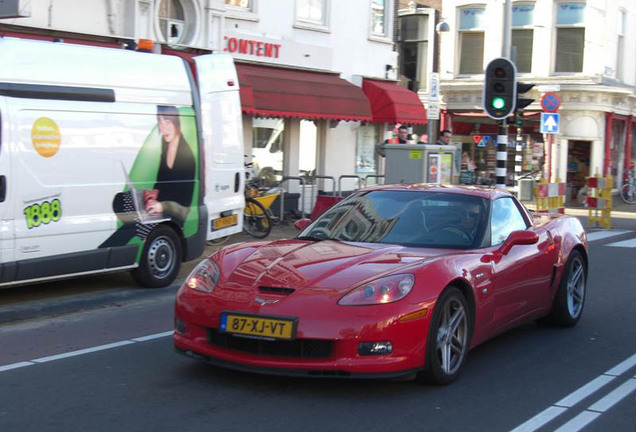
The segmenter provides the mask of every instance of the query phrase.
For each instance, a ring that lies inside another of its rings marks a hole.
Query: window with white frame
[[[158,9],[159,27],[164,41],[173,44],[178,44],[183,43],[186,32],[186,16],[183,5],[180,0],[161,0]]]
[[[252,0],[225,0],[225,5],[233,7],[243,9],[247,11],[251,11],[252,10],[253,2]]]
[[[625,41],[626,19],[626,11],[621,9],[619,12],[618,21],[617,47],[616,60],[616,79],[622,81],[624,78],[623,68],[624,66],[623,58],[625,54]]]
[[[459,74],[480,74],[484,72],[484,41],[485,19],[485,11],[484,7],[468,7],[459,9]]]
[[[370,33],[372,37],[386,38],[390,37],[389,32],[389,0],[371,0],[371,14]]]
[[[555,72],[583,72],[584,45],[585,38],[584,17],[586,4],[579,2],[561,2],[556,5],[556,33]]]
[[[327,0],[296,0],[296,24],[299,25],[322,27],[327,27]]]
[[[512,58],[514,59],[518,72],[523,73],[530,73],[532,68],[533,42],[534,35],[533,24],[534,4],[514,4],[512,8],[512,27],[511,36]]]

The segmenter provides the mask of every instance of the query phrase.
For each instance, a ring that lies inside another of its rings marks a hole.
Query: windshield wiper
[[[305,240],[318,242],[321,241],[328,240],[328,238],[324,238],[308,235],[306,236],[299,236],[295,239],[301,240]]]

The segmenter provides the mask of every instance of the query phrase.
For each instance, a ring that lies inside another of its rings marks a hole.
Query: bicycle
[[[249,235],[255,238],[260,239],[267,237],[271,231],[272,227],[272,221],[274,217],[270,208],[273,203],[280,194],[277,188],[272,188],[266,191],[262,191],[260,186],[262,181],[258,178],[249,178],[248,172],[246,172],[247,177],[245,184],[245,205],[243,217],[243,230]],[[226,236],[220,238],[208,241],[209,245],[219,245],[224,244],[228,240],[230,236]],[[252,168],[252,163],[245,163],[246,168]]]
[[[627,178],[622,186],[620,191],[620,195],[623,201],[629,204],[636,204],[636,179],[634,174],[633,167],[632,169],[628,169],[627,174]]]

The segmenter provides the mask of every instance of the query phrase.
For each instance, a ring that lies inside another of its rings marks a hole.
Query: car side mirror
[[[503,243],[499,250],[502,255],[508,254],[512,247],[516,245],[526,245],[537,244],[539,237],[535,232],[526,230],[520,230],[511,232],[507,239]]]
[[[313,220],[306,218],[305,218],[297,220],[294,224],[294,226],[297,230],[301,231],[305,229],[312,221]]]

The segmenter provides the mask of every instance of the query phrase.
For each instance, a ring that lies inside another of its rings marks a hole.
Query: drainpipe
[[[632,160],[631,151],[632,153],[632,124],[634,117],[631,115],[627,117],[626,137],[625,146],[624,169],[624,173],[626,169],[627,170]]]

